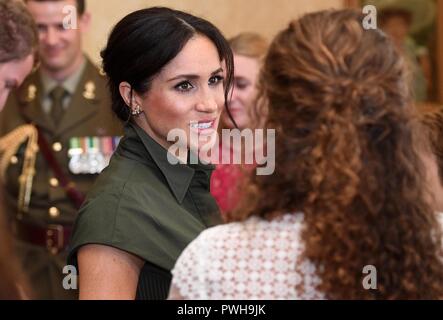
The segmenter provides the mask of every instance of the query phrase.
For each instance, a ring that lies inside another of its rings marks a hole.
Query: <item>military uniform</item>
[[[170,271],[182,251],[202,230],[222,222],[216,202],[209,192],[210,179],[214,166],[201,164],[170,164],[167,158],[167,150],[154,141],[148,134],[135,124],[129,123],[125,129],[125,134],[112,158],[109,166],[103,171],[80,211],[75,226],[68,263],[77,266],[77,252],[80,247],[87,244],[100,244],[115,247],[138,256],[145,261],[139,277],[137,292],[137,299],[166,299],[171,281]]]
[[[54,83],[44,85],[44,76],[38,71],[29,76],[15,94],[11,95],[0,117],[0,136],[4,135],[17,127],[30,122],[38,126],[63,174],[68,180],[71,187],[84,194],[88,192],[97,177],[98,170],[87,170],[95,165],[89,153],[101,154],[104,145],[115,142],[115,137],[122,136],[122,126],[111,110],[111,105],[105,78],[86,57],[84,64],[65,84],[68,99],[64,99],[65,110],[57,124],[51,117],[48,100],[47,87]],[[22,170],[25,148],[23,144],[11,159],[5,177],[7,212],[12,219],[17,240],[18,252],[22,259],[24,269],[30,281],[37,299],[62,299],[75,297],[74,293],[63,289],[62,284],[63,275],[62,270],[66,263],[66,249],[71,233],[71,229],[78,209],[57,177],[53,167],[39,148],[35,162],[35,174],[33,181],[28,213],[17,206],[18,191],[20,186],[19,177]],[[82,168],[78,169],[78,160],[79,154],[88,161]],[[77,150],[76,155],[71,152]]]

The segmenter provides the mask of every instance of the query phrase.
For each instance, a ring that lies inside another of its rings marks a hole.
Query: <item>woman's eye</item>
[[[217,85],[217,84],[222,82],[224,78],[221,76],[214,76],[209,79],[209,85]]]
[[[236,81],[235,83],[235,87],[240,90],[242,90],[246,89],[249,85],[249,83],[244,81]]]
[[[175,90],[176,89],[180,91],[185,92],[191,90],[193,87],[191,83],[187,81],[183,81],[185,82],[182,82],[175,86]]]

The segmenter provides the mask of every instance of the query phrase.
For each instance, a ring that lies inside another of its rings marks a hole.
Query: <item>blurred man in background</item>
[[[8,101],[0,118],[0,135],[4,135],[19,126],[30,123],[38,130],[38,152],[35,162],[35,175],[30,186],[21,176],[25,170],[34,170],[26,160],[24,144],[11,158],[5,175],[7,212],[12,216],[18,252],[24,269],[30,280],[36,299],[70,299],[76,297],[76,291],[62,286],[64,275],[62,271],[66,263],[66,251],[77,210],[100,170],[104,168],[122,132],[121,125],[111,112],[105,78],[84,54],[82,47],[82,38],[88,29],[91,17],[85,9],[85,0],[26,0],[26,4],[38,27],[40,68],[30,76]],[[71,8],[77,8],[73,15]]]
[[[0,0],[0,112],[3,108],[6,100],[9,94],[13,89],[21,84],[26,76],[30,73],[35,63],[35,55],[37,44],[37,31],[33,20],[29,13],[21,2],[14,0]],[[20,264],[14,251],[3,205],[3,190],[0,188],[0,300],[9,299],[16,299],[27,298],[29,294],[24,276],[21,269]],[[0,138],[0,157],[2,157],[10,146],[10,142]]]

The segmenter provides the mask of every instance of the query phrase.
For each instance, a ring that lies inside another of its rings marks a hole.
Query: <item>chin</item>
[[[48,58],[44,60],[44,64],[46,68],[53,71],[57,71],[65,68],[68,64],[68,62],[63,59],[59,57],[55,58]]]

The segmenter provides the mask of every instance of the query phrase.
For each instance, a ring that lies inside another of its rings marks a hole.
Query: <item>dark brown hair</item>
[[[130,110],[121,96],[119,88],[121,82],[127,81],[134,91],[140,94],[144,94],[148,92],[153,78],[172,60],[178,55],[191,38],[198,35],[206,37],[213,43],[217,50],[220,60],[224,62],[226,67],[226,78],[224,82],[225,92],[225,107],[232,87],[234,65],[232,52],[227,41],[219,30],[213,24],[206,20],[184,12],[164,7],[152,7],[130,13],[117,23],[111,32],[105,49],[102,50],[103,68],[108,77],[108,85],[111,92],[113,112],[124,122],[131,120]]]
[[[37,45],[38,37],[34,21],[24,5],[20,2],[16,0],[0,0],[0,63],[4,63],[10,61],[23,59],[34,51]]]
[[[250,202],[242,210],[231,216],[229,220],[242,220],[252,215],[269,218],[291,212],[304,212],[302,239],[305,247],[303,257],[315,263],[321,281],[317,289],[331,299],[430,299],[443,298],[443,276],[441,228],[428,200],[429,191],[425,181],[425,169],[415,144],[418,137],[416,111],[412,106],[405,78],[405,64],[388,38],[380,30],[365,30],[362,26],[363,14],[352,10],[331,10],[308,14],[292,23],[275,38],[267,56],[261,78],[261,85],[269,102],[267,128],[276,128],[276,170],[272,176],[254,176],[250,190]],[[363,270],[368,264],[377,267],[377,290],[367,290],[362,287]]]

